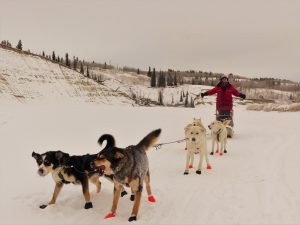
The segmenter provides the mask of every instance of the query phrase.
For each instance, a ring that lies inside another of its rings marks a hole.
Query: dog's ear
[[[124,156],[124,154],[118,151],[116,151],[114,157],[116,159],[122,159]]]
[[[32,158],[33,156],[36,160],[38,158],[39,154],[38,154],[33,151],[32,154]]]
[[[223,123],[225,126],[229,125],[231,121],[229,120],[224,120]]]
[[[60,161],[63,157],[63,152],[59,151],[58,151],[56,152],[55,153],[55,158]]]

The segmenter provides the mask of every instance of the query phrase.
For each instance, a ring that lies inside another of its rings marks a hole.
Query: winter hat
[[[223,75],[220,77],[220,81],[224,78],[226,78],[228,82],[228,76],[227,75]]]

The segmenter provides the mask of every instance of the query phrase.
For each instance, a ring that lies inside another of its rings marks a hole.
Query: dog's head
[[[194,125],[187,127],[185,134],[186,134],[186,138],[192,143],[198,144],[197,143],[202,140],[200,140],[201,136],[201,134],[206,134],[206,132],[205,128],[199,126],[194,126]]]
[[[109,147],[111,148],[106,148],[101,151],[97,156],[97,158],[94,162],[95,166],[103,171],[107,175],[113,174],[115,172],[113,172],[116,168],[117,167],[119,162],[125,157],[124,149],[122,149],[115,147]]]
[[[225,124],[224,126],[223,122],[216,120],[214,121],[208,125],[208,127],[211,131],[216,133],[222,130],[223,128],[224,130]]]
[[[32,157],[35,158],[36,161],[38,166],[38,174],[41,176],[45,176],[50,172],[51,172],[57,168],[64,165],[67,161],[70,155],[61,151],[48,151],[48,152],[41,154],[37,154],[39,153],[32,152]]]

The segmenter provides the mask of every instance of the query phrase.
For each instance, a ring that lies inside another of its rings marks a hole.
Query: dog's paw
[[[196,173],[200,175],[201,174],[201,170],[197,170]]]
[[[223,156],[223,153],[221,151],[219,155],[222,156]]]
[[[87,209],[93,208],[93,206],[92,202],[86,202],[84,208]]]
[[[121,192],[121,197],[122,197],[128,194],[125,190]]]
[[[184,175],[188,175],[189,173],[190,172],[186,171],[185,170]]]
[[[190,169],[193,168],[193,165],[190,164],[189,167]]]
[[[134,215],[132,216],[130,216],[128,220],[130,223],[132,221],[136,221],[137,219],[138,218]]]
[[[135,195],[132,194],[130,197],[130,200],[133,201],[135,200]]]
[[[49,205],[44,204],[42,205],[40,205],[39,207],[40,209],[44,209]]]
[[[211,152],[210,155],[214,155],[214,152]]]
[[[211,165],[207,165],[207,169],[209,170],[212,169]]]
[[[115,214],[113,213],[109,213],[103,218],[106,219],[115,217]]]
[[[227,153],[227,150],[225,148],[224,153]]]
[[[149,195],[148,197],[148,201],[153,203],[157,201],[156,200],[153,195]]]

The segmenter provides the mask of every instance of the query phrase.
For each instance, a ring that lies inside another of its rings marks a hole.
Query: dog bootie
[[[197,170],[196,173],[200,175],[201,174],[201,170]]]
[[[210,155],[214,155],[214,152],[211,152]]]
[[[193,168],[193,165],[189,165],[189,168]]]
[[[115,217],[115,214],[113,213],[108,213],[104,218],[104,219],[111,218]]]
[[[224,153],[227,153],[227,150],[225,148]]]
[[[44,209],[49,205],[44,204],[42,205],[40,205],[39,208]]]
[[[207,165],[207,169],[209,170],[212,169],[211,165]]]
[[[219,150],[217,148],[216,153],[219,153]]]
[[[133,215],[131,216],[130,216],[128,220],[129,222],[134,221],[138,220],[136,219],[138,218],[134,215]]]
[[[186,171],[185,170],[184,175],[188,175],[189,173],[190,172]]]
[[[222,152],[218,155],[222,156],[224,154]]]
[[[135,200],[135,195],[132,194],[130,197],[130,200],[133,201]]]
[[[125,196],[126,194],[127,196],[127,192],[125,190],[121,192],[121,197]]]
[[[148,201],[153,203],[157,201],[156,200],[153,195],[149,195],[148,197]]]
[[[86,202],[84,208],[87,209],[93,208],[93,206],[92,202]]]

